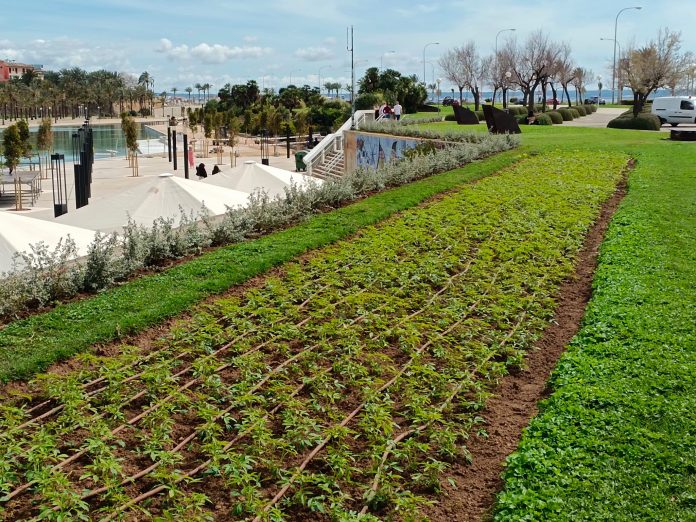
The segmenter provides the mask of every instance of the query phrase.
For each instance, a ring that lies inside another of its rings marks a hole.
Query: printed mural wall
[[[385,135],[356,132],[347,132],[345,145],[346,157],[346,166],[348,171],[358,168],[367,168],[376,169],[388,162],[402,159],[406,150],[416,147],[420,142],[419,140]]]

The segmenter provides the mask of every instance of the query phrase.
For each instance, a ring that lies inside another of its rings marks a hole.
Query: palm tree
[[[194,90],[189,86],[185,88],[185,90],[188,94],[188,99],[190,104],[192,90]]]
[[[151,78],[150,74],[146,71],[139,76],[138,81],[137,80],[138,85],[143,85],[147,87],[149,87],[150,82]]]
[[[172,94],[173,92],[173,97],[176,97],[176,93],[178,90],[178,88],[176,87],[172,87],[171,90]]]
[[[203,89],[202,85],[200,83],[196,83],[194,87],[196,88],[198,96],[198,100],[200,103],[200,94]]]
[[[160,95],[160,101],[162,102],[163,116],[164,118],[165,114],[165,107],[167,95],[167,93],[166,91],[162,91]]]
[[[202,85],[202,88],[204,92],[204,95],[207,91],[206,101],[210,100],[209,99],[209,92],[211,85],[212,84],[206,83]]]

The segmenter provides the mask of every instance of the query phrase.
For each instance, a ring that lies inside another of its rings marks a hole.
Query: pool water
[[[94,145],[95,160],[114,157],[126,157],[125,137],[120,125],[92,125]],[[72,136],[80,127],[52,126],[54,153],[65,154],[65,162],[71,162],[73,153],[72,144]],[[163,151],[163,145],[159,138],[163,135],[141,123],[138,127],[138,139],[140,151],[144,154],[157,153]],[[38,127],[30,127],[32,147],[32,152],[37,154],[36,140]],[[0,140],[2,135],[0,130]]]

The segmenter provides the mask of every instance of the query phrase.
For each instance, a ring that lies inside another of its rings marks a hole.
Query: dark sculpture
[[[463,107],[457,103],[452,105],[455,117],[458,124],[463,125],[477,125],[479,121],[476,113],[467,108]]]
[[[496,108],[490,105],[482,105],[487,127],[490,133],[497,134],[507,134],[512,133],[516,134],[521,133],[521,131],[517,121],[512,115],[502,110]]]

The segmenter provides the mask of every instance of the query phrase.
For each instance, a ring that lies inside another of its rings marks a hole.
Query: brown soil
[[[578,258],[575,276],[561,285],[555,317],[550,326],[526,358],[526,368],[522,371],[506,376],[494,390],[482,415],[487,436],[482,438],[474,433],[466,445],[472,457],[472,463],[458,462],[453,465],[448,476],[441,481],[443,493],[434,499],[437,503],[423,512],[430,521],[465,522],[487,520],[491,519],[496,494],[503,488],[502,474],[506,457],[516,450],[523,430],[538,411],[537,403],[549,395],[547,384],[550,374],[569,342],[577,332],[592,291],[591,287],[599,250],[610,221],[627,190],[627,183],[624,177],[611,198],[603,205],[599,218],[587,236]],[[451,485],[447,479],[455,480],[456,488]]]

